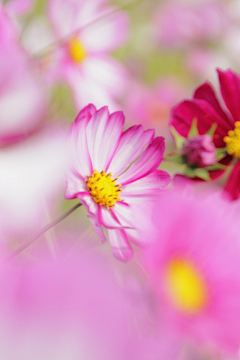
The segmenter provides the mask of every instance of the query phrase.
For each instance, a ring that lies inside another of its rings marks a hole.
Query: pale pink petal
[[[100,206],[99,213],[99,219],[102,225],[107,228],[111,229],[118,228],[132,228],[133,226],[130,219],[131,219],[131,211],[127,203],[117,202],[114,207],[115,208],[109,209],[103,206]]]
[[[109,238],[109,242],[110,242],[113,254],[117,260],[124,262],[130,261],[133,256],[133,250],[128,240],[127,239],[125,232],[122,230],[116,229],[112,230],[110,229],[108,230]]]
[[[124,200],[130,196],[131,197],[142,197],[150,195],[155,195],[161,191],[160,187],[161,188],[165,187],[170,183],[171,179],[170,175],[166,172],[162,170],[155,170],[155,171],[148,175],[136,181],[130,183],[122,187],[123,191],[121,194],[121,198]]]
[[[93,200],[90,194],[86,192],[87,193],[81,193],[77,196],[82,204],[87,208],[88,216],[92,223],[94,230],[97,234],[99,237],[101,242],[103,243],[106,241],[106,237],[105,236],[99,220],[99,207],[97,203]]]
[[[163,158],[165,147],[164,137],[156,137],[143,153],[137,161],[131,165],[131,167],[126,172],[119,176],[118,182],[125,185],[146,176],[156,169],[160,164]]]
[[[89,122],[87,129],[87,139],[88,147],[90,155],[92,162],[93,170],[102,171],[104,168],[106,171],[118,145],[122,132],[124,121],[124,117],[122,112],[115,112],[109,116],[108,107],[104,107],[95,113]]]
[[[33,1],[31,0],[11,0],[6,3],[5,8],[7,11],[8,12],[14,15],[22,15],[28,13],[32,10]]]
[[[69,135],[69,142],[71,149],[73,166],[76,170],[82,177],[83,180],[86,176],[91,175],[93,170],[91,161],[90,156],[88,150],[86,132],[87,126],[92,116],[96,111],[95,105],[90,104],[83,109],[78,115],[76,119],[72,124],[70,128]]]
[[[113,96],[117,96],[123,93],[126,88],[126,84],[128,79],[128,76],[125,69],[122,64],[122,63],[106,55],[91,56],[87,57],[85,61],[83,62],[81,67],[83,73],[86,78],[90,80],[99,84],[104,89],[108,92],[110,97]]]
[[[81,175],[73,171],[69,171],[66,182],[66,187],[65,198],[68,199],[72,199],[76,198],[79,193],[82,192],[87,192],[86,182],[82,179]]]
[[[69,66],[67,70],[67,74],[65,76],[66,80],[69,84],[73,92],[74,101],[77,109],[80,109],[90,103],[94,103],[97,108],[100,108],[108,104],[110,111],[114,111],[119,110],[119,106],[114,102],[110,95],[109,91],[100,84],[86,74],[83,73],[83,71],[80,71],[79,67],[73,66]]]
[[[70,35],[75,30],[74,28],[74,24],[76,21],[79,6],[75,1],[69,0],[68,1],[62,0],[52,0],[48,2],[48,7],[47,9],[49,18],[52,24],[54,30],[57,36],[62,38],[63,37]]]
[[[133,161],[137,159],[146,146],[153,140],[154,134],[154,130],[150,130],[144,131],[142,125],[136,125],[123,132],[117,149],[115,153],[112,161],[109,167],[109,172],[111,172],[114,177],[120,175]]]
[[[133,228],[134,226],[132,216],[132,209],[130,205],[123,201],[120,201],[116,203],[113,209],[113,212],[115,216],[116,216],[118,220],[124,228]]]
[[[101,19],[94,22],[90,25],[82,29],[80,36],[82,42],[85,46],[88,52],[102,52],[109,51],[114,49],[125,42],[127,38],[128,32],[128,19],[126,14],[122,12],[117,12],[107,15]]]

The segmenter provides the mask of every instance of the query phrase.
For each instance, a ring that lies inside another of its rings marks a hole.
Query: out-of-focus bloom
[[[32,132],[36,130],[46,113],[46,100],[44,91],[39,80],[30,65],[27,55],[17,42],[18,35],[8,17],[0,5],[0,45],[1,49],[0,68],[0,146],[5,146],[27,136]]]
[[[210,135],[198,135],[200,136],[193,137],[186,141],[183,147],[182,151],[182,155],[186,158],[186,162],[190,165],[195,166],[201,168],[210,165],[214,165],[216,162],[216,149],[214,145],[213,144],[212,139]]]
[[[1,306],[0,315],[0,358],[5,359],[32,360],[40,359],[53,360],[67,359],[72,360],[81,359],[98,360],[109,359],[123,360],[127,358],[130,351],[134,353],[135,339],[133,333],[128,325],[129,314],[124,297],[114,278],[113,273],[105,260],[96,254],[82,253],[75,251],[75,255],[70,255],[70,249],[66,247],[58,250],[58,259],[54,261],[45,255],[38,253],[38,262],[34,264],[21,261],[8,262],[0,265],[0,286],[1,290],[0,299]],[[141,345],[138,341],[139,349],[141,349]]]
[[[67,165],[69,160],[67,155],[66,140],[66,132],[58,126],[53,127],[18,144],[1,150],[0,165],[1,170],[0,177],[0,232],[2,240],[13,236],[14,240],[22,240],[21,236],[34,233],[41,227],[45,218],[45,209],[55,198],[64,187],[64,181]]]
[[[179,83],[170,78],[166,78],[157,82],[156,85],[151,88],[139,83],[134,84],[130,89],[129,93],[127,93],[125,106],[129,120],[132,124],[138,122],[147,127],[152,126],[156,129],[157,133],[160,133],[166,137],[168,134],[166,125],[169,120],[170,111],[171,107],[179,101],[184,98],[185,90]]]
[[[69,138],[73,162],[72,169],[67,177],[66,199],[78,198],[85,205],[92,223],[102,242],[107,241],[101,226],[108,228],[109,239],[114,256],[120,261],[129,261],[133,255],[133,250],[128,239],[137,244],[141,244],[141,238],[135,229],[142,224],[144,209],[140,213],[137,225],[133,220],[134,205],[140,209],[142,205],[135,205],[140,200],[144,207],[145,199],[156,195],[160,190],[170,182],[170,176],[165,172],[157,169],[163,158],[163,154],[165,149],[164,138],[160,137],[154,139],[154,130],[144,131],[142,125],[134,126],[122,133],[124,122],[124,117],[122,112],[109,113],[106,106],[97,111],[94,105],[89,105],[81,111],[70,129]]]
[[[152,285],[152,289],[155,302],[155,316],[158,320],[160,329],[164,329],[176,332],[182,340],[192,339],[198,344],[211,344],[217,346],[222,352],[237,354],[240,344],[240,324],[236,320],[240,313],[240,252],[238,231],[234,231],[233,220],[228,216],[230,204],[215,198],[215,201],[206,201],[195,198],[181,198],[175,194],[164,194],[156,200],[156,204],[153,214],[153,221],[158,229],[159,239],[144,252],[146,271],[147,269]]]
[[[240,115],[239,106],[240,98],[239,94],[240,84],[240,80],[239,76],[230,70],[222,71],[218,70],[218,74],[220,85],[221,93],[227,109],[223,109],[218,100],[210,83],[207,82],[196,89],[192,100],[186,100],[176,106],[173,110],[171,116],[170,125],[174,127],[181,136],[186,138],[192,125],[193,118],[197,119],[197,127],[200,135],[204,134],[210,129],[213,124],[216,124],[216,129],[213,136],[213,143],[222,153],[224,157],[219,162],[227,166],[234,158],[236,162],[227,182],[225,189],[229,194],[232,199],[237,199],[240,194],[239,177],[240,167],[240,163],[239,159],[240,155],[240,137],[239,133]],[[217,170],[209,171],[211,179],[215,179],[224,173],[224,169]]]
[[[90,102],[94,102],[98,106],[102,106],[107,103],[113,108],[116,107],[114,100],[122,91],[124,87],[126,79],[126,74],[122,65],[112,58],[107,55],[108,52],[115,49],[119,46],[126,40],[128,29],[128,19],[126,14],[122,12],[113,12],[113,7],[107,7],[97,0],[80,1],[72,0],[67,1],[63,0],[50,0],[48,6],[48,14],[59,44],[57,51],[59,78],[68,82],[73,92],[76,105],[78,109],[86,105]]]
[[[157,35],[161,44],[172,47],[183,47],[199,42],[208,42],[215,41],[224,34],[226,27],[230,25],[230,20],[225,6],[222,2],[214,0],[207,0],[205,1],[197,2],[177,1],[165,2],[160,8],[156,20],[156,27]]]

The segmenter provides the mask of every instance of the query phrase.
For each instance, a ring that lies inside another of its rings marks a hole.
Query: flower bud
[[[182,149],[182,154],[185,158],[188,165],[195,166],[201,168],[206,166],[215,164],[216,162],[216,150],[211,137],[210,135],[199,135],[187,140],[184,145]]]

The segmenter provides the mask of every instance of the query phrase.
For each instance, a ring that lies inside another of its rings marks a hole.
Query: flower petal
[[[88,52],[101,52],[110,51],[114,49],[122,44],[126,41],[128,33],[128,21],[127,14],[123,12],[116,12],[108,15],[99,20],[87,27],[83,28],[80,34],[80,38],[82,42],[85,46]]]
[[[76,172],[72,171],[68,174],[66,181],[66,187],[65,198],[68,199],[73,199],[77,197],[77,193],[78,194],[81,192],[85,192],[87,191],[86,182],[82,179],[81,175]]]
[[[117,112],[113,113],[109,116],[108,107],[104,107],[95,113],[89,122],[87,129],[87,139],[89,152],[92,160],[93,169],[98,171],[107,170],[110,163],[118,145],[121,135],[124,122],[124,116],[122,112]]]
[[[166,187],[169,183],[171,179],[170,175],[166,172],[162,170],[155,170],[155,171],[148,175],[138,180],[126,185],[122,187],[123,191],[121,194],[121,198],[125,201],[125,197],[133,197],[137,196],[138,197],[142,197],[150,195],[156,195],[156,193],[160,192],[162,187]]]
[[[162,160],[165,149],[165,142],[163,137],[156,137],[152,142],[146,149],[137,161],[131,165],[130,169],[126,171],[126,172],[119,176],[118,182],[124,185],[135,181],[146,176],[155,170],[160,164]]]
[[[112,230],[110,229],[108,230],[109,238],[109,242],[110,242],[113,254],[117,260],[124,262],[130,261],[133,256],[133,250],[130,244],[124,231],[122,230],[116,229]]]
[[[233,119],[229,117],[227,113],[225,113],[220,105],[218,100],[212,87],[208,82],[205,82],[205,83],[198,87],[195,92],[193,98],[194,96],[194,99],[204,100],[208,102],[216,111],[219,115],[221,117],[232,126],[233,126]]]
[[[231,200],[235,200],[239,198],[240,196],[240,161],[238,161],[236,165],[233,168],[230,174],[227,182],[225,186],[224,191],[229,194]]]
[[[87,193],[81,193],[77,196],[81,202],[86,207],[88,214],[88,216],[92,223],[94,230],[98,235],[99,237],[101,242],[104,243],[106,240],[106,238],[102,229],[101,224],[99,220],[99,207],[97,203],[93,200],[90,194],[86,192]]]
[[[197,125],[200,135],[205,134],[211,127],[215,122],[218,126],[214,135],[213,141],[216,147],[225,147],[226,144],[224,143],[223,139],[226,135],[228,131],[232,129],[232,126],[216,112],[216,110],[207,102],[203,100],[192,100],[186,100],[174,107],[171,114],[170,125],[174,127],[178,132],[178,133],[186,138],[191,127],[193,119],[195,118],[198,120]]]
[[[226,105],[233,117],[234,121],[239,121],[240,119],[240,77],[230,70],[225,71],[217,70],[219,78],[221,93]]]
[[[113,209],[108,209],[104,206],[100,206],[99,211],[99,219],[101,223],[104,227],[112,229],[117,228],[132,228],[132,225],[130,220],[131,218],[131,212],[127,203],[117,202],[114,207]]]
[[[92,165],[88,149],[87,142],[86,131],[89,120],[96,111],[95,105],[90,104],[83,109],[78,115],[75,121],[71,125],[69,133],[69,140],[70,148],[72,155],[73,162],[73,166],[82,177],[84,179],[88,175],[92,174]]]
[[[147,145],[153,140],[155,130],[150,130],[144,131],[142,125],[137,125],[130,128],[123,132],[117,149],[115,153],[112,161],[109,167],[109,172],[113,173],[113,177],[120,175],[133,161],[135,161]]]

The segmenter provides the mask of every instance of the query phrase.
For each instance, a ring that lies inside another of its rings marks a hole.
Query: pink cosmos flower
[[[126,74],[122,65],[106,54],[120,46],[126,39],[128,31],[128,19],[125,13],[121,12],[112,12],[114,8],[103,5],[106,1],[90,0],[50,0],[48,6],[48,13],[56,38],[60,43],[56,56],[58,60],[58,79],[67,81],[72,90],[77,108],[79,109],[91,102],[95,102],[98,106],[102,106],[107,103],[113,108],[116,107],[114,100],[123,90],[126,79]]]
[[[191,127],[193,119],[197,119],[197,126],[200,135],[204,134],[210,129],[213,124],[217,125],[216,129],[213,136],[213,142],[216,148],[223,149],[223,158],[219,162],[227,166],[235,159],[234,166],[224,190],[230,195],[231,199],[238,199],[240,195],[240,160],[240,137],[239,133],[240,119],[239,103],[240,101],[239,91],[240,87],[240,78],[237,74],[230,70],[222,71],[218,69],[218,75],[220,84],[220,88],[225,107],[220,104],[210,83],[206,82],[197,88],[194,93],[192,100],[185,100],[173,108],[170,121],[170,125],[174,127],[181,136],[186,137]],[[208,172],[212,180],[216,179],[224,173],[223,169],[210,171]],[[226,149],[225,154],[224,149]]]
[[[240,343],[240,324],[238,320],[240,313],[240,261],[239,230],[234,223],[234,219],[229,216],[230,204],[218,199],[204,200],[201,193],[201,200],[193,197],[189,198],[181,198],[175,194],[165,194],[156,200],[153,216],[153,221],[158,230],[158,241],[148,248],[143,254],[145,265],[152,285],[154,310],[154,320],[158,320],[159,330],[170,331],[178,334],[182,341],[189,339],[200,345],[208,344],[216,346],[225,353],[238,354]]]
[[[164,140],[161,136],[154,139],[154,130],[144,131],[142,125],[134,126],[122,133],[124,118],[122,111],[109,114],[107,106],[97,110],[94,105],[88,105],[79,114],[70,129],[69,138],[73,161],[72,169],[67,177],[66,199],[78,198],[85,205],[92,223],[102,242],[106,241],[102,226],[106,227],[114,256],[120,261],[129,261],[133,255],[133,250],[128,239],[137,244],[141,244],[141,238],[137,230],[137,225],[134,221],[134,212],[139,214],[138,223],[146,222],[144,214],[144,204],[148,204],[146,199],[153,196],[169,183],[171,177],[164,171],[157,169],[162,160],[165,147]]]

